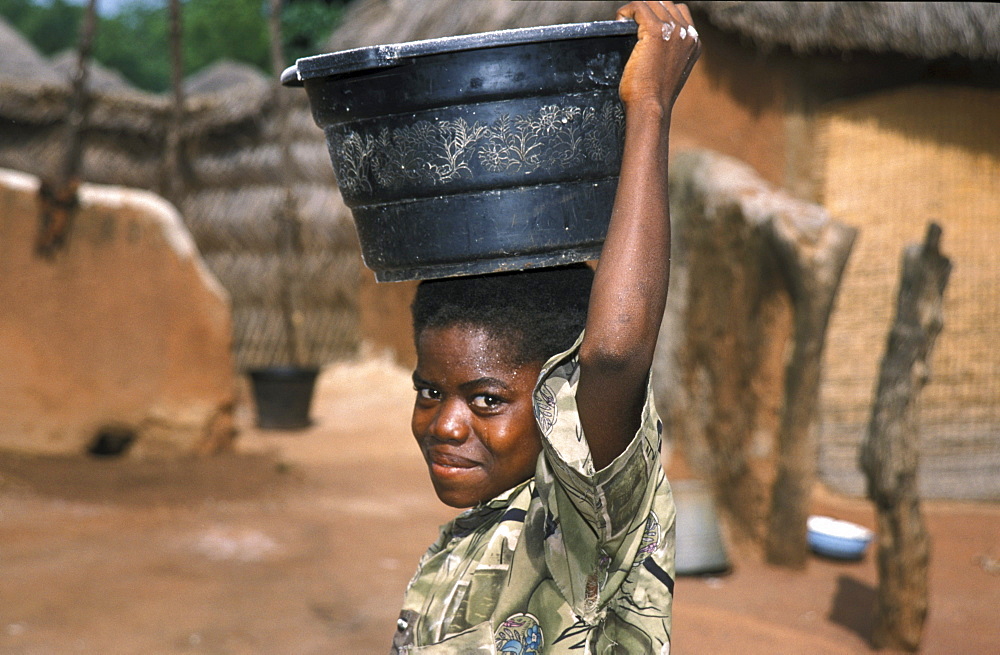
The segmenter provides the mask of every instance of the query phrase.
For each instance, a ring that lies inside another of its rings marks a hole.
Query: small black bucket
[[[264,429],[302,429],[311,426],[310,410],[316,380],[319,370],[315,368],[286,366],[257,369],[249,371],[254,399],[257,411],[257,426]]]

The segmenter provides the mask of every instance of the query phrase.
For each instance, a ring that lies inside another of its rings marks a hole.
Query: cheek
[[[411,430],[413,435],[418,438],[425,432],[428,424],[427,412],[425,410],[421,410],[415,403],[412,411],[411,420]]]
[[[493,446],[492,450],[497,458],[503,460],[509,469],[522,472],[530,468],[533,472],[536,459],[541,450],[541,439],[532,415],[531,421],[520,420],[511,422],[505,425],[502,430],[494,432],[491,442]]]

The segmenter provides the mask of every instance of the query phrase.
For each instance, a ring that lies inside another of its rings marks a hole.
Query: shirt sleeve
[[[551,359],[543,368],[534,393],[535,416],[543,438],[543,454],[536,470],[536,485],[545,513],[545,557],[550,573],[576,615],[589,622],[598,621],[608,600],[616,594],[632,569],[642,542],[657,486],[657,472],[662,478],[662,465],[659,457],[661,424],[656,413],[648,380],[640,427],[624,452],[602,470],[595,471],[576,405],[576,391],[579,378],[579,347],[583,337],[582,333],[573,348]]]

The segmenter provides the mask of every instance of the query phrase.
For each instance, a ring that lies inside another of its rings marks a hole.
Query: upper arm
[[[630,360],[607,360],[587,361],[581,349],[580,377],[577,390],[577,405],[581,423],[590,449],[595,469],[600,470],[613,461],[628,445],[640,427],[642,412],[647,392],[649,365],[642,366],[646,359],[640,357]]]
[[[581,372],[578,393],[579,414],[597,469],[603,468],[625,450],[638,428],[642,403],[666,301],[669,278],[670,231],[667,173],[670,123],[673,104],[700,52],[695,30],[674,30],[679,26],[691,27],[691,16],[683,6],[667,2],[634,2],[623,8],[618,15],[637,20],[639,38],[623,74],[620,91],[626,110],[625,145],[614,207],[591,293],[585,336],[580,353]]]

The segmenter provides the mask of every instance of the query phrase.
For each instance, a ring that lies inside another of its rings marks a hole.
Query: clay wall
[[[157,195],[125,188],[83,185],[64,246],[47,258],[36,253],[35,242],[39,219],[38,180],[29,175],[0,168],[0,336],[0,448],[22,452],[80,454],[118,440],[131,454],[168,455],[210,452],[225,447],[233,437],[232,418],[234,395],[231,317],[227,294],[206,268],[176,210]]]

